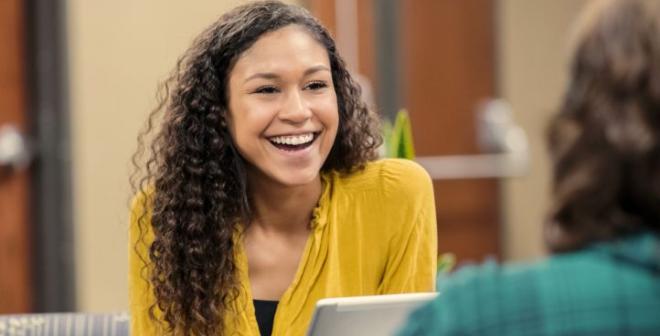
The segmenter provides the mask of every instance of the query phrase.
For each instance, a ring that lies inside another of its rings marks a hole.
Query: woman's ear
[[[230,111],[227,111],[221,115],[220,122],[221,129],[224,134],[230,138],[233,138],[233,128],[232,130],[233,121],[229,112]]]
[[[231,123],[231,115],[229,111],[230,110],[225,110],[220,116],[220,126],[224,129],[228,131],[229,131]]]

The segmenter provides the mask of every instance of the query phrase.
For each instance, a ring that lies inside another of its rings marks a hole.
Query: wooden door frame
[[[27,59],[27,70],[28,116],[31,121],[31,131],[36,150],[35,160],[32,164],[32,173],[31,208],[33,225],[32,236],[33,255],[34,301],[33,310],[37,312],[74,311],[76,302],[72,205],[70,122],[68,93],[66,22],[66,0],[25,0]]]
[[[305,0],[301,3],[320,19],[333,36],[341,54],[342,36],[337,36],[337,26],[345,18],[337,18],[337,1],[352,2],[356,7],[356,23],[359,46],[359,55],[356,66],[359,73],[367,77],[372,84],[373,94],[378,93],[375,98],[378,111],[384,119],[393,120],[401,106],[404,106],[402,94],[400,66],[399,35],[400,24],[396,14],[399,9],[398,0]]]
[[[31,267],[31,218],[29,209],[30,187],[31,180],[29,167],[0,167],[0,313],[29,312],[33,305],[33,289]],[[27,114],[26,81],[25,71],[27,67],[25,59],[26,52],[24,44],[25,39],[25,17],[23,0],[8,0],[0,2],[0,38],[3,48],[0,54],[0,127],[12,127],[20,133],[27,133],[30,126]]]

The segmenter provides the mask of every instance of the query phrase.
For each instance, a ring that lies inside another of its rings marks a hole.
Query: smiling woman
[[[136,195],[131,212],[130,274],[132,333],[138,335],[168,334],[185,335],[261,335],[304,334],[317,300],[328,297],[433,291],[436,265],[436,227],[432,184],[426,172],[413,162],[400,160],[374,160],[380,140],[377,117],[363,103],[359,88],[342,62],[328,33],[306,10],[274,1],[250,3],[228,12],[199,36],[181,60],[163,90],[163,100],[151,116],[146,130],[139,136],[132,183]]]
[[[248,179],[259,184],[258,190],[272,182],[285,186],[302,186],[318,179],[319,172],[333,145],[337,132],[339,117],[337,99],[333,84],[330,62],[326,49],[299,25],[291,25],[264,35],[238,59],[229,76],[229,130],[242,157],[253,164],[248,167]]]

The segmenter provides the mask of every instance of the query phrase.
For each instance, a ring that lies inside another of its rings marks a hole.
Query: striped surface
[[[62,336],[84,336],[88,335],[109,336],[125,336],[129,335],[129,316],[127,313],[105,314],[63,313],[59,314],[35,314],[13,315],[0,315],[0,336],[49,336],[53,335]]]

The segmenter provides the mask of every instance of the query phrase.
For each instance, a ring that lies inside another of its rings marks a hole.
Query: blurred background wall
[[[567,77],[568,39],[572,23],[587,0],[499,0],[497,4],[496,66],[498,90],[503,98],[511,104],[515,119],[527,131],[530,147],[530,169],[528,175],[513,179],[504,180],[502,191],[503,223],[502,243],[504,256],[512,260],[523,260],[541,256],[545,253],[541,237],[541,227],[548,205],[550,175],[549,164],[545,149],[544,134],[546,122],[558,107]]]

